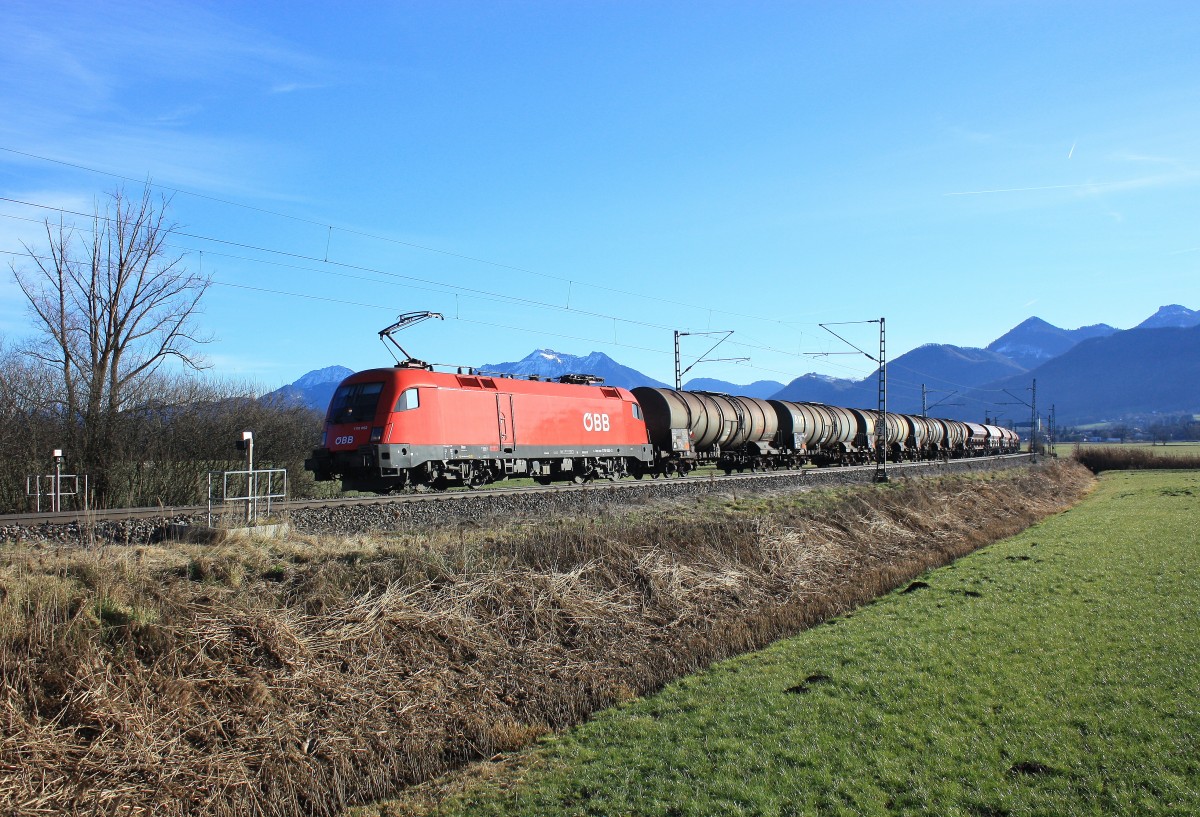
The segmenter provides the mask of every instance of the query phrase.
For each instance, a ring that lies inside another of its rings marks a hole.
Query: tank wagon
[[[882,424],[885,456],[891,462],[942,459],[1014,452],[1020,449],[1018,435],[1006,429],[941,419],[812,403],[758,399],[711,393],[641,387],[633,389],[633,396],[642,405],[654,454],[652,475],[686,473],[701,464],[712,464],[725,472],[798,467],[810,463],[820,466],[864,464],[877,460],[878,430]]]
[[[712,465],[725,472],[868,463],[877,459],[878,429],[882,424],[884,450],[889,461],[942,459],[1009,453],[1019,450],[1018,435],[1002,427],[820,404],[646,387],[627,390],[603,385],[600,378],[570,374],[556,380],[483,374],[468,370],[436,372],[429,365],[411,359],[392,368],[371,369],[351,375],[338,386],[328,409],[321,444],[304,463],[318,481],[340,479],[344,488],[377,492],[438,489],[453,485],[478,486],[520,475],[542,483],[686,474],[701,464]]]

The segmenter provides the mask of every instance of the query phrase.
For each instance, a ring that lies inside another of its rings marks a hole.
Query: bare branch
[[[97,202],[89,231],[79,234],[68,224],[45,222],[47,250],[23,246],[32,264],[10,267],[33,317],[34,340],[27,354],[34,364],[57,372],[58,396],[68,430],[78,434],[85,461],[102,467],[111,450],[120,413],[147,396],[137,386],[170,360],[186,369],[199,369],[204,364],[193,352],[204,341],[191,327],[211,279],[188,271],[181,256],[166,251],[169,239],[177,226],[167,218],[168,199],[156,200],[148,183],[137,198],[118,188],[103,205]]]

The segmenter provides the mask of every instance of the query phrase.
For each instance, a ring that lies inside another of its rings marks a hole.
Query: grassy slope
[[[669,686],[661,694],[612,709],[564,737],[552,739],[491,787],[469,787],[437,812],[481,814],[931,814],[943,815],[1200,814],[1200,472],[1109,473],[1094,494],[1079,507],[932,574],[860,611]],[[397,803],[381,813],[406,813],[409,808]]]

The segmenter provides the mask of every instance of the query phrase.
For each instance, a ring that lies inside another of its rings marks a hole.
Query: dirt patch
[[[724,657],[759,647],[851,609],[934,568],[1065,507],[1088,489],[1092,477],[1078,465],[1058,464],[991,475],[960,476],[759,498],[749,509],[690,500],[623,515],[580,515],[463,531],[417,530],[389,538],[252,542],[233,548],[8,549],[0,563],[0,669],[7,693],[0,702],[0,799],[10,813],[152,813],[160,815],[325,815],[384,798],[470,761],[493,758]]]
[[[1009,768],[1008,773],[1011,776],[1052,776],[1058,774],[1057,770],[1052,767],[1037,761],[1022,761],[1015,764]]]
[[[786,693],[795,694],[805,694],[811,691],[815,686],[831,682],[833,678],[823,673],[815,673],[806,677],[804,681],[785,690]]]

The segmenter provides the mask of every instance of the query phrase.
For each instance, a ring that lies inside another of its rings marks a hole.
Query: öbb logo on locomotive
[[[583,425],[585,430],[590,432],[594,431],[603,432],[608,432],[610,429],[610,419],[608,414],[596,413],[585,413],[583,417]]]
[[[377,492],[438,489],[458,484],[475,487],[512,477],[528,477],[540,483],[685,474],[703,464],[726,472],[868,463],[882,456],[890,461],[931,460],[1012,453],[1020,449],[1016,433],[998,426],[820,404],[646,387],[629,390],[607,386],[593,376],[567,375],[557,380],[435,371],[433,367],[410,359],[392,368],[368,369],[345,378],[334,393],[325,421],[325,441],[304,464],[317,481],[340,479],[344,488]]]

